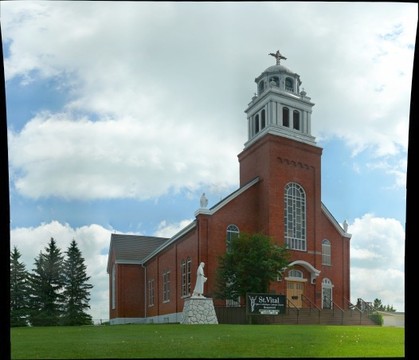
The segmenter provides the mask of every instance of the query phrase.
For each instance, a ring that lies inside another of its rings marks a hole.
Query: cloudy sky
[[[404,311],[404,257],[407,153],[411,87],[418,7],[415,3],[396,3],[178,2],[119,2],[24,1],[0,3],[6,85],[11,205],[11,246],[17,246],[28,271],[32,270],[35,258],[53,237],[64,252],[74,238],[82,251],[93,288],[90,304],[94,320],[108,319],[108,276],[106,266],[111,232],[170,237],[193,220],[202,192],[206,192],[210,207],[239,187],[239,169],[237,157],[247,140],[247,121],[244,111],[256,90],[255,78],[276,60],[267,54],[279,50],[288,60],[281,62],[301,76],[302,86],[315,104],[312,116],[312,132],[322,150],[322,201],[339,223],[347,220],[351,235],[351,300],[355,303],[357,296],[371,302],[376,298],[400,311]]]

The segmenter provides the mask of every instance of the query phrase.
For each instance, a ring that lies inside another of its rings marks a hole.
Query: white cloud
[[[154,236],[171,238],[173,236],[190,224],[193,220],[194,219],[189,219],[181,221],[178,223],[168,223],[164,220],[160,222]]]
[[[384,305],[391,305],[399,311],[404,311],[404,283],[405,279],[404,275],[405,253],[405,232],[403,227],[398,220],[377,217],[372,214],[366,214],[360,218],[358,218],[349,226],[349,231],[352,235],[351,242],[351,289],[352,301],[356,301],[356,298],[360,297],[367,301],[374,301],[375,298],[381,299]]]
[[[233,4],[133,3],[47,2],[9,2],[2,5],[2,23],[4,40],[10,44],[10,56],[5,59],[6,78],[22,77],[27,81],[57,79],[62,92],[65,88],[71,98],[59,114],[37,114],[22,131],[11,136],[11,165],[15,170],[16,187],[23,195],[36,198],[51,195],[73,198],[145,197],[158,196],[185,184],[216,183],[211,174],[222,173],[227,187],[237,183],[237,155],[246,140],[246,119],[243,111],[256,88],[253,79],[271,63],[266,54],[280,45],[288,57],[286,65],[300,74],[309,94],[316,104],[313,115],[313,131],[319,138],[339,136],[357,153],[369,147],[375,148],[375,156],[406,157],[408,118],[414,40],[417,15],[412,5],[376,4],[317,4],[243,3]],[[291,26],[295,31],[292,36],[281,37]],[[24,144],[23,154],[15,154],[18,148]],[[83,121],[73,113],[87,114]],[[60,142],[67,147],[59,150]],[[261,25],[249,26],[249,22]]]
[[[94,122],[85,118],[77,119],[70,118],[65,114],[55,114],[41,113],[24,127],[20,133],[9,133],[9,140],[11,175],[15,188],[23,195],[33,198],[56,196],[65,198],[96,199],[134,198],[143,199],[159,196],[171,190],[176,191],[183,187],[195,188],[201,183],[210,183],[230,185],[237,183],[237,163],[234,146],[227,142],[214,148],[213,144],[218,140],[213,133],[205,131],[205,124],[201,134],[196,135],[189,123],[179,123],[162,121],[161,125],[157,124],[150,125],[147,121],[127,118],[115,120],[111,119]],[[232,161],[236,161],[236,167],[231,166]],[[212,156],[207,156],[210,148]],[[218,174],[223,174],[221,180]]]

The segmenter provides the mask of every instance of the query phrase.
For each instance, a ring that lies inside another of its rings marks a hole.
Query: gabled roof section
[[[135,264],[143,264],[164,249],[192,230],[196,227],[196,219],[171,238],[162,238],[147,236],[142,236],[118,234],[111,234],[111,242],[109,251],[107,272],[110,273],[110,261],[112,250],[115,254],[116,263]],[[244,192],[259,181],[259,177],[256,177],[237,190],[232,193],[209,209],[199,209],[195,214],[195,216],[200,213],[211,215]]]
[[[237,197],[248,189],[254,185],[259,182],[259,177],[256,177],[229,195],[213,206],[209,209],[200,209],[196,211],[195,216],[199,214],[200,213],[210,215],[214,214],[217,211],[223,207],[228,203]]]
[[[256,177],[237,190],[232,193],[209,209],[204,208],[200,209],[195,212],[195,216],[201,214],[212,215],[221,208],[259,181],[259,177]],[[167,247],[189,232],[196,228],[196,219],[164,243],[149,254],[149,255],[144,258],[144,263],[150,259],[165,248]]]
[[[168,238],[157,237],[120,234],[112,234],[109,250],[107,271],[109,274],[110,268],[110,262],[112,251],[115,255],[115,259],[116,263],[135,264],[142,264],[145,258],[156,249],[166,242]]]
[[[346,232],[345,231],[338,222],[333,216],[323,203],[321,204],[321,208],[323,212],[330,221],[335,227],[341,235],[347,237],[347,238],[351,238],[352,235]]]
[[[143,260],[143,264],[144,263],[150,259],[155,255],[164,249],[192,230],[196,227],[196,220],[195,220],[181,230],[172,237],[158,247],[147,255]]]

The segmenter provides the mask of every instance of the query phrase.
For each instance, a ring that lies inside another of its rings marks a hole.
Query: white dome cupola
[[[279,61],[287,59],[278,51],[275,53],[270,53],[276,60],[276,64],[267,68],[255,80],[257,87],[257,92],[252,99],[246,110],[248,121],[248,140],[245,145],[245,148],[265,134],[269,133],[294,139],[311,144],[315,144],[315,139],[311,134],[311,116],[313,104],[304,89],[300,90],[301,82],[299,75],[281,64]]]

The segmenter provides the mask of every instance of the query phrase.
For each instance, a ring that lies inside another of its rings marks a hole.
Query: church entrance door
[[[287,300],[289,300],[291,304],[297,307],[297,308],[301,308],[302,306],[302,296],[304,293],[304,282],[296,281],[287,281]]]

